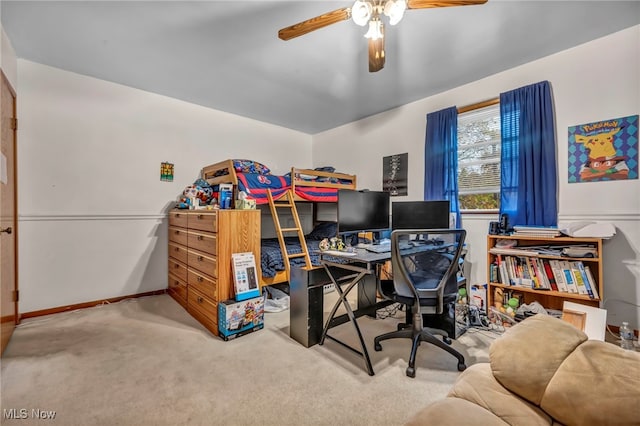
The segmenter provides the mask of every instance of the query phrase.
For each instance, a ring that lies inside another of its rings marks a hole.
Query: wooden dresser
[[[260,210],[227,210],[197,211],[176,209],[169,212],[168,247],[168,293],[195,318],[214,334],[218,336],[218,302],[234,297],[231,257],[233,253],[253,252],[260,277]]]

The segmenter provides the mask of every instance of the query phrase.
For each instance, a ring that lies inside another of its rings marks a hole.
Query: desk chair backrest
[[[393,280],[395,292],[400,296],[414,299],[414,306],[424,313],[442,314],[445,296],[456,297],[458,284],[459,260],[463,249],[466,231],[462,229],[416,229],[414,230],[394,230],[391,235],[391,256],[393,272]]]

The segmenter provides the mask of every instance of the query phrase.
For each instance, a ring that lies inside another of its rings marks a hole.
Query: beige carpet
[[[125,425],[400,425],[426,404],[444,396],[458,375],[456,359],[438,348],[423,343],[419,350],[416,379],[404,376],[411,342],[404,339],[384,342],[382,352],[373,351],[373,337],[396,328],[398,320],[389,318],[383,320],[363,317],[359,320],[368,346],[376,375],[368,376],[361,360],[350,351],[332,341],[307,349],[288,336],[289,311],[266,314],[263,330],[226,342],[210,334],[168,295],[159,295],[24,321],[16,330],[1,360],[1,386],[2,424]],[[488,347],[494,336],[470,330],[452,344],[465,355],[467,365],[488,360]],[[352,343],[356,340],[353,327],[348,323],[333,329],[332,334]],[[55,419],[46,421],[34,418],[34,410],[55,411]],[[21,417],[26,412],[25,419],[13,420],[6,417]]]

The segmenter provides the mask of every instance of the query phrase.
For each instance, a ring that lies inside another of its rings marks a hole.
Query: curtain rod
[[[465,113],[474,110],[497,104],[498,104],[500,100],[499,96],[495,98],[491,99],[477,103],[457,108],[458,113]]]

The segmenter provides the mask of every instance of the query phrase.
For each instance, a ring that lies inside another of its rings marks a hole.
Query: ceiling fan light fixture
[[[372,40],[377,40],[383,38],[382,25],[381,21],[380,20],[376,18],[369,21],[369,28],[367,32],[364,36],[365,37]]]
[[[384,6],[384,13],[389,19],[389,23],[392,25],[396,25],[403,17],[405,11],[407,7],[406,0],[388,0]]]
[[[361,26],[365,26],[370,19],[372,15],[373,11],[373,6],[368,1],[356,0],[353,5],[351,9],[351,15],[353,20],[357,25]]]

